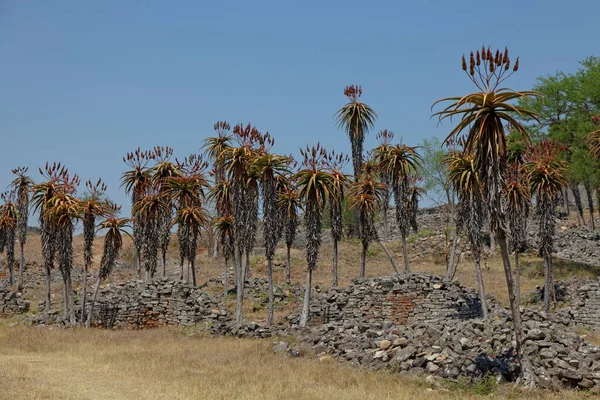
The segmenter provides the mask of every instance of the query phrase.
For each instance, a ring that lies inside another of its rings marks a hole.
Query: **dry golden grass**
[[[72,329],[46,329],[3,326],[0,332],[0,399],[24,399],[243,399],[468,399],[491,398],[572,400],[592,398],[584,393],[566,392],[523,391],[508,385],[497,387],[491,395],[476,395],[475,390],[458,387],[430,388],[423,380],[407,378],[383,372],[375,372],[350,368],[335,362],[321,362],[311,358],[291,359],[271,353],[269,341],[214,338],[186,334],[182,329],[160,329],[141,331],[111,331]]]

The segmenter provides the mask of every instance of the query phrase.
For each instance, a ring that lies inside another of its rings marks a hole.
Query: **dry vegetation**
[[[507,384],[496,388],[483,386],[468,388],[464,385],[451,385],[443,387],[429,386],[421,380],[402,377],[392,374],[353,369],[334,362],[320,362],[313,358],[290,359],[271,353],[269,341],[208,338],[179,329],[160,329],[141,331],[111,331],[71,329],[37,329],[21,327],[0,327],[0,395],[2,399],[183,399],[199,398],[208,399],[475,399],[483,398],[540,399],[584,399],[592,397],[583,393],[563,392],[557,394],[541,391],[523,391]]]

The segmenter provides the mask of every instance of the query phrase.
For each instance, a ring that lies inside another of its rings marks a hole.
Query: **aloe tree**
[[[474,158],[472,154],[457,152],[453,152],[448,154],[445,160],[449,173],[449,177],[459,197],[457,212],[456,225],[457,235],[464,229],[468,238],[471,248],[472,255],[474,259],[478,282],[482,314],[484,319],[488,317],[488,311],[485,297],[485,293],[481,265],[482,233],[485,221],[485,209],[482,189],[475,165]]]
[[[75,314],[73,297],[72,292],[72,279],[71,274],[73,263],[73,247],[72,247],[74,227],[76,220],[80,218],[80,214],[81,208],[80,201],[76,196],[76,188],[79,184],[79,177],[76,175],[70,176],[66,168],[61,178],[62,182],[59,188],[49,200],[45,207],[48,218],[46,222],[52,225],[56,236],[56,250],[58,265],[63,278],[64,288],[64,318],[69,320],[71,324],[75,324]]]
[[[153,159],[156,163],[150,170],[151,178],[159,193],[164,194],[165,188],[163,183],[166,179],[178,176],[181,174],[178,164],[172,161],[173,149],[168,147],[155,146],[152,152]],[[173,217],[173,206],[170,202],[168,197],[165,197],[166,205],[163,209],[159,217],[158,228],[159,247],[161,252],[161,262],[162,276],[166,277],[166,260],[171,234],[171,221]]]
[[[411,208],[410,197],[411,193],[410,188],[411,176],[420,166],[421,158],[414,148],[401,143],[393,146],[379,147],[375,149],[374,154],[375,158],[379,163],[381,170],[389,176],[393,193],[396,212],[396,221],[401,234],[402,239],[405,273],[410,271],[406,238],[409,234],[412,209]]]
[[[57,241],[58,235],[54,225],[50,219],[48,212],[48,207],[52,198],[65,185],[64,176],[67,171],[66,168],[59,163],[50,164],[46,162],[45,169],[40,168],[39,171],[45,181],[34,185],[32,198],[31,200],[34,211],[38,212],[41,231],[40,237],[41,241],[42,255],[44,259],[44,266],[46,281],[46,311],[50,311],[51,307],[51,272],[54,267],[54,263],[57,247]]]
[[[109,215],[99,226],[100,229],[105,229],[103,252],[97,279],[88,316],[86,320],[86,326],[89,327],[93,318],[94,307],[101,282],[107,279],[111,273],[118,259],[120,251],[123,243],[122,238],[122,234],[128,234],[126,230],[130,221],[129,219],[117,217],[121,207],[112,206]]]
[[[248,264],[248,253],[252,246],[255,224],[254,215],[258,213],[257,193],[255,183],[250,176],[250,169],[262,146],[263,136],[257,129],[249,124],[245,127],[241,124],[233,128],[235,144],[223,151],[223,158],[227,177],[231,185],[231,195],[233,208],[234,226],[234,237],[237,255],[236,308],[236,319],[237,323],[243,323],[243,314],[242,310],[244,285],[246,275],[244,261],[244,255],[246,255],[246,264]]]
[[[510,250],[514,252],[515,262],[515,278],[514,280],[516,301],[520,303],[520,269],[519,254],[523,249],[526,244],[526,226],[529,215],[531,199],[526,185],[523,180],[522,168],[517,164],[511,164],[507,178],[505,190],[508,236]]]
[[[364,103],[358,101],[362,95],[362,86],[352,85],[344,88],[344,95],[347,96],[349,101],[339,110],[335,114],[338,122],[338,126],[346,132],[350,138],[352,158],[353,163],[354,179],[356,182],[360,177],[362,172],[363,156],[363,149],[365,137],[369,130],[373,128],[374,124],[377,119],[377,114],[373,109]],[[355,214],[355,235],[358,235],[359,224],[357,214]]]
[[[232,138],[230,134],[230,125],[225,121],[220,121],[214,124],[214,130],[217,135],[215,136],[206,138],[203,142],[202,148],[203,148],[208,160],[212,165],[212,173],[214,177],[214,186],[217,186],[226,180],[226,171],[223,158],[225,150],[226,149],[231,146]],[[219,240],[216,240],[214,244],[213,253],[213,258],[217,258],[219,244]],[[217,210],[217,218],[226,215]]]
[[[474,155],[475,167],[482,185],[484,199],[487,205],[491,229],[494,232],[501,251],[514,325],[517,348],[517,356],[521,359],[524,380],[527,385],[535,383],[529,360],[523,358],[523,334],[521,314],[514,292],[514,286],[506,236],[506,216],[503,206],[504,191],[507,160],[506,141],[504,123],[509,123],[516,134],[528,139],[527,131],[516,118],[530,117],[537,118],[535,113],[513,104],[517,100],[537,95],[537,92],[530,91],[518,92],[499,86],[518,69],[519,63],[518,58],[512,67],[507,49],[502,53],[498,50],[493,54],[490,49],[483,48],[471,53],[468,64],[463,55],[462,62],[462,69],[479,91],[464,96],[446,98],[436,101],[433,106],[441,102],[451,102],[443,110],[433,114],[441,121],[456,116],[461,118],[449,134],[446,140],[457,137],[461,132],[466,131],[465,151]]]
[[[272,263],[279,237],[280,230],[279,211],[277,205],[277,201],[276,180],[279,175],[285,173],[289,164],[289,160],[285,157],[267,152],[256,158],[252,166],[259,178],[261,186],[263,203],[262,207],[263,219],[264,224],[263,229],[265,244],[265,255],[267,259],[268,291],[269,302],[268,307],[268,324],[272,325],[274,317],[273,276],[272,269]]]
[[[173,223],[179,225],[183,228],[182,232],[187,235],[184,242],[179,244],[182,246],[186,246],[184,252],[190,267],[193,287],[197,286],[195,263],[198,241],[201,231],[208,224],[208,214],[202,207],[200,204],[197,203],[178,208]]]
[[[17,225],[17,232],[19,240],[20,248],[19,281],[18,285],[19,289],[23,289],[24,269],[25,260],[24,255],[24,247],[26,243],[27,236],[29,209],[29,198],[34,182],[27,174],[28,168],[26,167],[19,167],[11,171],[17,177],[11,182],[11,187],[16,191],[17,197],[17,208],[18,212]]]
[[[333,257],[332,280],[332,286],[338,286],[338,243],[343,237],[343,203],[345,196],[345,192],[349,184],[349,178],[341,171],[350,159],[342,153],[337,154],[332,151],[326,158],[326,164],[332,177],[332,189],[329,198],[329,205],[331,224],[331,234],[333,242]]]
[[[300,321],[300,326],[306,326],[309,317],[310,295],[311,291],[312,273],[316,267],[318,259],[318,255],[321,243],[321,232],[323,213],[327,199],[332,191],[333,177],[328,172],[324,170],[324,159],[326,155],[326,151],[318,145],[310,148],[301,149],[301,153],[304,159],[302,165],[302,169],[296,173],[295,178],[299,192],[300,199],[305,207],[305,212],[304,216],[306,224],[307,254],[307,274],[304,298]]]
[[[0,231],[2,231],[3,240],[0,247],[0,251],[6,250],[9,273],[9,284],[14,285],[15,244],[15,239],[18,226],[18,206],[15,200],[15,192],[5,192],[0,197],[3,201],[3,203],[0,207]]]
[[[99,178],[94,184],[89,179],[85,184],[88,191],[86,196],[80,201],[81,213],[81,217],[83,224],[84,248],[84,278],[82,290],[82,297],[81,322],[86,321],[87,280],[88,271],[92,262],[93,254],[93,243],[95,238],[96,228],[96,218],[106,216],[109,208],[109,203],[103,199],[105,193],[107,188],[105,184]]]
[[[291,285],[291,249],[297,233],[297,228],[299,223],[298,218],[298,214],[301,207],[299,194],[292,180],[289,176],[287,185],[280,190],[278,197],[278,204],[283,213],[283,222],[285,234],[286,250],[286,284]]]
[[[132,215],[135,223],[139,224],[139,229],[138,233],[141,237],[141,247],[145,272],[145,279],[148,281],[153,278],[157,267],[161,228],[160,219],[168,205],[167,199],[158,190],[154,185],[151,184],[146,187],[145,191],[137,200],[132,209]]]
[[[133,207],[143,195],[147,187],[152,181],[150,172],[148,168],[148,163],[154,157],[151,151],[143,151],[138,147],[135,151],[127,153],[123,160],[130,169],[121,175],[121,186],[125,188],[125,192],[131,196],[131,201]],[[134,218],[132,220],[133,240],[136,253],[136,275],[137,279],[141,279],[141,260],[143,241],[143,231],[139,221]]]
[[[382,204],[381,205],[383,224],[383,241],[387,241],[389,234],[388,215],[391,195],[390,186],[391,182],[389,172],[380,168],[379,175],[381,182],[385,184],[385,188],[383,192]],[[392,141],[394,137],[394,132],[386,129],[385,129],[377,133],[376,137],[380,144],[374,150],[374,154],[384,154],[390,149]]]
[[[544,258],[544,308],[547,313],[554,298],[554,285],[552,255],[556,221],[555,198],[567,184],[565,163],[559,159],[560,154],[564,148],[556,143],[547,140],[543,140],[528,152],[525,161],[524,168],[526,172],[526,179],[536,200],[535,213],[539,223],[539,229],[538,233],[540,242],[539,249],[540,256]]]
[[[359,181],[355,182],[350,186],[349,193],[349,204],[352,209],[356,209],[358,213],[360,228],[360,236],[362,244],[361,260],[360,277],[364,279],[366,271],[366,256],[368,248],[371,242],[378,239],[377,231],[375,227],[374,220],[375,214],[383,199],[385,187],[383,183],[377,181],[373,176],[373,174],[365,171]]]

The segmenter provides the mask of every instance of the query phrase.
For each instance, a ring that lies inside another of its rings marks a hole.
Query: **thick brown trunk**
[[[290,246],[287,246],[287,251],[286,270],[286,283],[288,286],[291,285],[291,251]]]
[[[396,264],[391,254],[384,243],[380,240],[378,240],[379,243],[383,249],[392,265],[393,268],[396,274],[398,274],[400,273]]]
[[[338,241],[334,238],[333,245],[333,261],[332,282],[332,286],[337,288],[338,284]]]
[[[180,261],[180,273],[179,280],[182,281],[183,281],[184,275],[184,258],[181,258]]]
[[[304,327],[307,325],[309,317],[310,305],[311,283],[312,277],[312,272],[310,268],[308,268],[305,289],[302,312],[301,311],[300,326]]]
[[[356,207],[354,210],[354,236],[355,238],[359,238],[360,236],[360,224],[358,210]]]
[[[162,276],[163,278],[166,277],[166,251],[162,252],[161,264],[162,268]]]
[[[483,279],[482,272],[479,259],[475,263],[478,283],[480,299],[482,315],[484,319],[487,319],[488,315],[488,310],[486,301],[485,296],[484,284]]]
[[[68,285],[67,281],[63,276],[63,319],[68,320],[69,318],[69,314],[68,307],[69,309],[68,290]]]
[[[273,277],[272,264],[272,260],[270,257],[268,260],[268,295],[269,299],[268,308],[268,324],[270,327],[273,323],[274,317],[274,307],[273,284]]]
[[[408,251],[406,239],[406,235],[403,234],[402,237],[403,254],[404,262],[404,272],[406,273],[410,272],[410,269],[408,257]]]

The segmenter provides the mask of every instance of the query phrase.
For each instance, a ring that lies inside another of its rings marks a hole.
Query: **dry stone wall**
[[[152,327],[164,325],[190,326],[205,322],[214,323],[227,323],[230,319],[227,311],[221,308],[217,300],[209,294],[185,282],[164,280],[158,280],[153,282],[131,281],[103,289],[99,292],[98,299],[94,308],[94,320],[96,324],[106,327],[139,328]],[[89,311],[91,302],[87,306]]]
[[[13,292],[10,288],[6,287],[0,287],[0,317],[11,317],[16,314],[20,314],[28,312],[30,304],[28,300],[26,300],[21,297],[21,293],[17,293]]]
[[[374,322],[390,322],[396,325],[412,324],[422,322],[442,322],[446,320],[461,320],[481,317],[480,299],[475,291],[461,287],[457,282],[449,282],[437,277],[416,273],[379,278],[375,278],[362,281],[356,280],[349,288],[332,288],[319,299],[311,305],[311,320],[313,324],[345,321],[352,320],[364,320]]]

